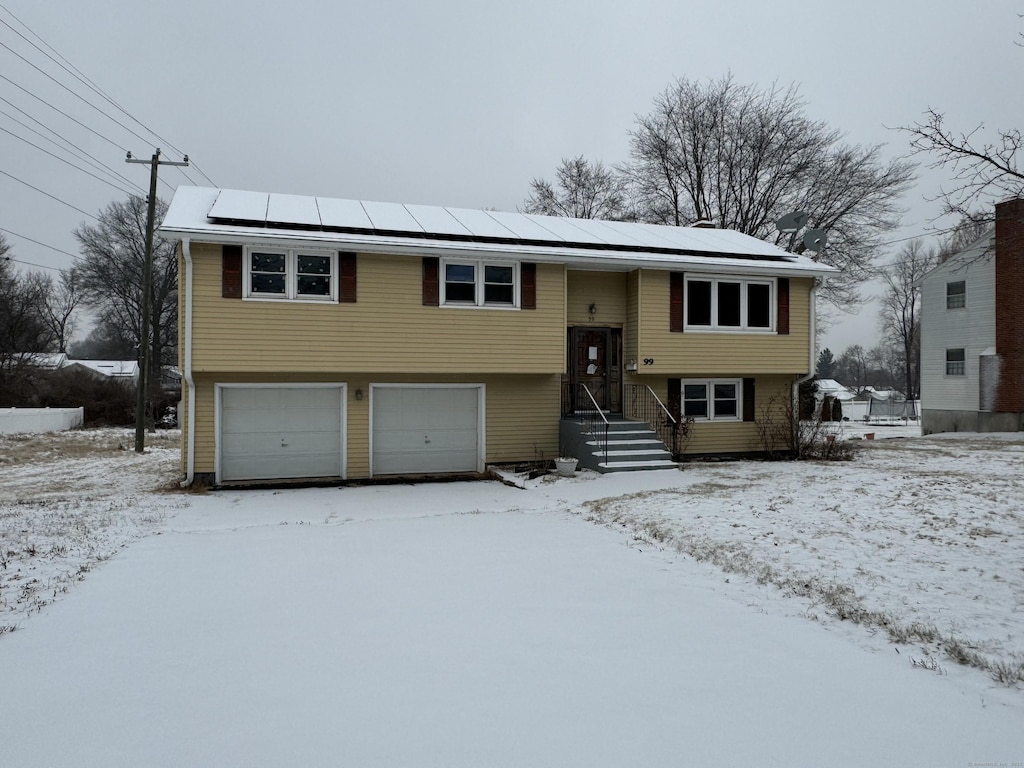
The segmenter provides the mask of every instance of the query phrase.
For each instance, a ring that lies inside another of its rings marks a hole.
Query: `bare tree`
[[[17,273],[6,255],[11,248],[0,235],[0,405],[15,405],[29,402],[33,387],[31,382],[37,363],[34,353],[49,352],[53,344],[53,336],[46,322],[43,309],[48,301],[49,283],[43,274],[32,272],[22,275]]]
[[[853,389],[857,395],[863,394],[869,384],[869,374],[870,362],[868,352],[860,345],[851,345],[844,350],[837,359],[834,370],[836,379],[849,388]]]
[[[102,211],[97,226],[81,225],[73,232],[80,245],[82,258],[77,268],[79,284],[86,304],[98,312],[101,324],[112,326],[108,335],[129,338],[137,348],[141,341],[147,203],[144,197],[132,195],[124,202],[113,202]],[[160,364],[176,362],[177,326],[177,255],[175,243],[155,237],[153,249],[153,290],[150,299],[151,354],[150,381],[159,382]],[[158,219],[166,213],[166,203],[157,200]]]
[[[679,226],[703,220],[779,244],[784,243],[774,224],[783,215],[800,209],[810,213],[809,227],[827,230],[829,243],[816,257],[842,271],[824,287],[821,297],[839,307],[850,307],[856,300],[859,286],[870,277],[883,235],[897,225],[900,212],[896,202],[913,180],[913,165],[905,160],[884,160],[881,147],[843,144],[841,133],[807,116],[796,87],[762,89],[736,83],[731,75],[705,83],[679,79],[657,97],[652,112],[639,118],[631,136],[631,160],[621,171],[629,181],[640,220]]]
[[[932,158],[928,167],[952,170],[951,186],[942,189],[938,199],[942,200],[944,214],[955,214],[963,218],[976,218],[977,214],[971,211],[980,204],[986,204],[991,200],[1024,195],[1024,174],[1019,165],[1019,152],[1022,146],[1022,135],[1020,129],[999,129],[994,139],[982,139],[984,126],[980,124],[968,132],[959,132],[945,127],[945,114],[929,107],[924,121],[898,129],[910,134],[912,155],[925,154]]]
[[[879,274],[886,289],[880,299],[880,329],[886,341],[893,345],[900,355],[899,362],[904,374],[904,389],[907,399],[915,399],[919,389],[920,375],[920,345],[921,301],[919,279],[939,261],[935,249],[926,249],[922,241],[915,239],[906,244],[893,262],[884,266]]]
[[[49,279],[48,299],[43,309],[46,322],[54,338],[59,352],[66,352],[76,326],[75,322],[77,310],[84,300],[80,278],[76,269],[72,267],[61,271],[56,285]]]
[[[544,215],[591,219],[620,220],[627,217],[627,207],[623,181],[614,170],[607,168],[599,161],[588,161],[581,155],[573,158],[564,158],[556,171],[556,180],[554,184],[544,179],[534,178],[531,182],[532,193],[524,202],[523,212]]]
[[[936,260],[941,263],[970,246],[983,237],[992,235],[994,226],[992,213],[976,212],[963,217],[953,228],[939,246]],[[982,253],[982,258],[987,258],[992,255],[987,247]]]

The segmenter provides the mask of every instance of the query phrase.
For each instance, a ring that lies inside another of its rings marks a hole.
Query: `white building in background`
[[[987,431],[1016,431],[1024,428],[1024,346],[1021,342],[1024,326],[1020,321],[1024,299],[1024,244],[1020,243],[1024,225],[1024,200],[1016,199],[996,205],[996,229],[922,276],[921,370],[922,432]]]

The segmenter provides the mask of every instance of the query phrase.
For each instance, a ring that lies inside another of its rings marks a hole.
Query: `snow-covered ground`
[[[1013,678],[1024,661],[1024,434],[857,440],[856,461],[825,463],[714,462],[687,464],[682,471],[492,482],[191,493],[174,490],[176,433],[162,433],[144,457],[133,454],[129,432],[104,431],[0,442],[0,627],[18,627],[0,636],[0,765],[650,765],[723,764],[794,765],[1010,765],[1024,760],[1024,683],[1000,684],[993,677]]]

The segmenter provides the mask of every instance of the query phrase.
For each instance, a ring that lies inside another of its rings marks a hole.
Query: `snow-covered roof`
[[[69,360],[67,365],[79,365],[106,376],[121,378],[137,377],[139,368],[137,361],[97,360]]]
[[[588,268],[690,267],[708,271],[769,272],[802,276],[821,276],[836,271],[803,255],[789,253],[769,243],[736,231],[543,216],[528,214],[380,202],[361,201],[199,187],[178,187],[159,231],[163,238],[233,243],[304,243],[311,247],[346,248],[372,252],[454,255],[497,253]]]
[[[64,366],[67,362],[67,357],[66,353],[22,353],[18,356],[23,360],[37,367],[52,370],[57,370]]]
[[[855,395],[852,391],[834,379],[817,379],[816,381],[818,394],[827,395],[842,401],[854,399]]]

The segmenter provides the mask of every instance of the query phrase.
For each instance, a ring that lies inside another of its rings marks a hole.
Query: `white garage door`
[[[397,386],[373,385],[372,390],[372,475],[465,472],[482,471],[482,386],[455,387],[449,386]]]
[[[343,471],[342,450],[344,385],[276,386],[220,386],[220,437],[219,441],[220,481],[317,477],[341,477]]]

